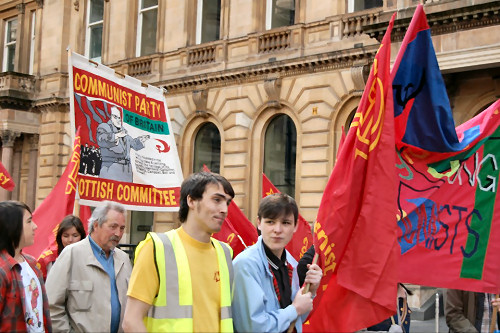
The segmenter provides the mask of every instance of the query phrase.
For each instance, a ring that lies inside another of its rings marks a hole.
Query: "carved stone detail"
[[[34,134],[29,137],[30,150],[38,150],[39,139],[39,135],[38,134]]]
[[[277,76],[270,76],[264,80],[264,88],[267,94],[268,98],[267,105],[270,107],[281,108],[280,97],[282,82],[281,83],[281,78]]]
[[[73,2],[74,8],[76,11],[79,11],[79,7],[80,3],[79,5],[79,0],[76,0]]]
[[[14,144],[16,138],[20,136],[20,134],[22,133],[9,130],[3,130],[0,135],[1,135],[2,141],[2,146],[4,147],[8,147],[13,148]]]
[[[17,4],[16,7],[16,9],[20,12],[18,13],[24,14],[25,12],[25,4],[23,3],[19,3],[21,4]]]
[[[36,0],[36,5],[37,3],[38,8],[43,8],[43,6],[44,0]]]
[[[355,89],[358,90],[364,90],[366,84],[366,80],[367,78],[365,74],[366,70],[365,68],[370,69],[369,66],[365,65],[357,65],[359,66],[355,66],[351,67],[351,74]]]
[[[197,116],[200,116],[204,118],[208,117],[207,106],[207,101],[208,91],[205,89],[200,89],[202,90],[197,90],[193,91],[192,95],[193,101],[195,105],[195,111]]]

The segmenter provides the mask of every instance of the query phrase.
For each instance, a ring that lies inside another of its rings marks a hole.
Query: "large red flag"
[[[1,162],[0,163],[0,187],[1,187],[9,191],[11,191],[14,189],[15,185],[10,175],[7,170]]]
[[[214,238],[229,244],[233,250],[233,257],[235,257],[247,247],[253,244],[257,241],[258,237],[257,231],[254,225],[246,217],[236,203],[232,200],[228,208],[228,213],[220,231],[212,235]],[[203,171],[211,172],[207,166],[203,164]]]
[[[80,164],[80,152],[81,148],[80,141],[80,128],[78,128],[75,137],[72,154],[65,170],[58,182],[51,192],[35,210],[32,215],[32,220],[37,224],[38,228],[35,235],[35,241],[33,245],[25,248],[22,250],[36,258],[48,247],[55,245],[55,236],[57,232],[58,225],[62,220],[66,216],[73,213],[76,190],[76,179]]]
[[[295,259],[299,260],[309,248],[312,244],[313,237],[312,236],[311,227],[307,221],[299,214],[297,224],[298,222],[298,227],[294,234],[292,240],[287,244],[286,248]],[[272,183],[263,172],[262,196],[265,197],[271,194],[280,192]]]
[[[374,61],[361,101],[323,195],[314,229],[314,246],[320,256],[321,264],[324,274],[308,325],[303,328],[308,331],[321,331],[352,332],[378,323],[396,312],[397,281],[396,204],[395,147],[390,66],[391,32],[394,20],[393,16]]]
[[[337,157],[338,157],[340,153],[340,149],[341,150],[346,138],[346,135],[345,130],[343,125],[342,128],[341,138],[339,142],[338,150],[337,151]]]

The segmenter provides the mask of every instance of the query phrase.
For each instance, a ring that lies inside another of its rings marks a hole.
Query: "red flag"
[[[35,235],[35,241],[33,245],[27,247],[22,250],[36,258],[47,248],[51,248],[55,241],[57,230],[59,224],[65,216],[73,213],[76,190],[76,179],[80,164],[80,128],[78,128],[75,137],[72,154],[65,170],[58,182],[51,192],[35,210],[32,215],[32,220],[37,224],[38,228]]]
[[[91,212],[92,214],[90,207],[85,205],[80,205],[79,217],[82,222],[83,225],[86,233],[88,233],[88,222],[91,216]]]
[[[229,244],[233,250],[233,257],[235,257],[247,247],[253,244],[257,241],[258,237],[257,231],[254,225],[246,217],[236,203],[232,200],[228,208],[228,214],[219,232],[212,235],[214,238]],[[205,165],[203,165],[203,171],[210,172],[209,168]]]
[[[340,152],[341,149],[344,143],[346,138],[346,134],[345,131],[344,126],[342,126],[342,130],[341,137],[338,148],[337,153],[337,157],[339,156]]]
[[[308,331],[321,331],[352,332],[378,323],[396,312],[397,283],[396,196],[394,119],[392,103],[392,87],[390,77],[390,37],[394,19],[394,14],[376,56],[359,106],[324,192],[320,205],[314,232],[314,246],[319,255],[324,274],[310,319],[310,324],[303,328]]]
[[[228,216],[225,220],[220,231],[211,236],[217,239],[226,243],[233,249],[233,258],[243,251],[247,246],[244,242],[239,234],[234,227],[229,216],[229,209],[234,210],[230,208],[233,204],[232,201],[228,209]],[[242,214],[240,209],[236,206],[237,210]]]
[[[0,163],[0,187],[1,187],[9,191],[11,191],[14,189],[15,185],[10,175],[7,170],[1,162]]]
[[[309,248],[312,244],[313,239],[311,229],[311,227],[307,221],[299,214],[297,224],[298,222],[298,227],[294,234],[292,240],[287,244],[286,248],[295,259],[299,260]],[[265,197],[271,194],[280,192],[272,183],[263,172],[262,196]]]

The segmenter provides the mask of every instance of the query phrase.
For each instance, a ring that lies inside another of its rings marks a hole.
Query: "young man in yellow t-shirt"
[[[181,187],[179,217],[182,224],[180,228],[165,234],[167,241],[158,242],[158,236],[150,235],[139,245],[127,295],[128,299],[124,318],[123,327],[126,332],[143,332],[147,330],[160,330],[208,332],[232,331],[232,319],[230,315],[230,280],[227,276],[232,273],[231,255],[228,245],[211,238],[212,234],[219,231],[227,215],[228,206],[234,196],[234,192],[229,182],[223,177],[217,174],[201,172],[192,175],[184,181]],[[172,256],[166,251],[158,251],[162,247],[173,249]],[[165,291],[166,295],[159,294],[161,290]],[[188,265],[180,261],[187,259]],[[221,255],[221,248],[226,255]],[[170,284],[173,279],[174,287]]]

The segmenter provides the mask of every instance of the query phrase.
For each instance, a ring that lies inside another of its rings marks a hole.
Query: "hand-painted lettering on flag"
[[[326,275],[330,272],[334,272],[337,264],[336,261],[336,256],[333,250],[335,243],[329,241],[328,235],[327,235],[320,222],[316,221],[314,226],[314,230],[315,236],[318,241],[319,246],[319,250],[324,254],[325,261],[322,266],[323,268],[323,274]]]

